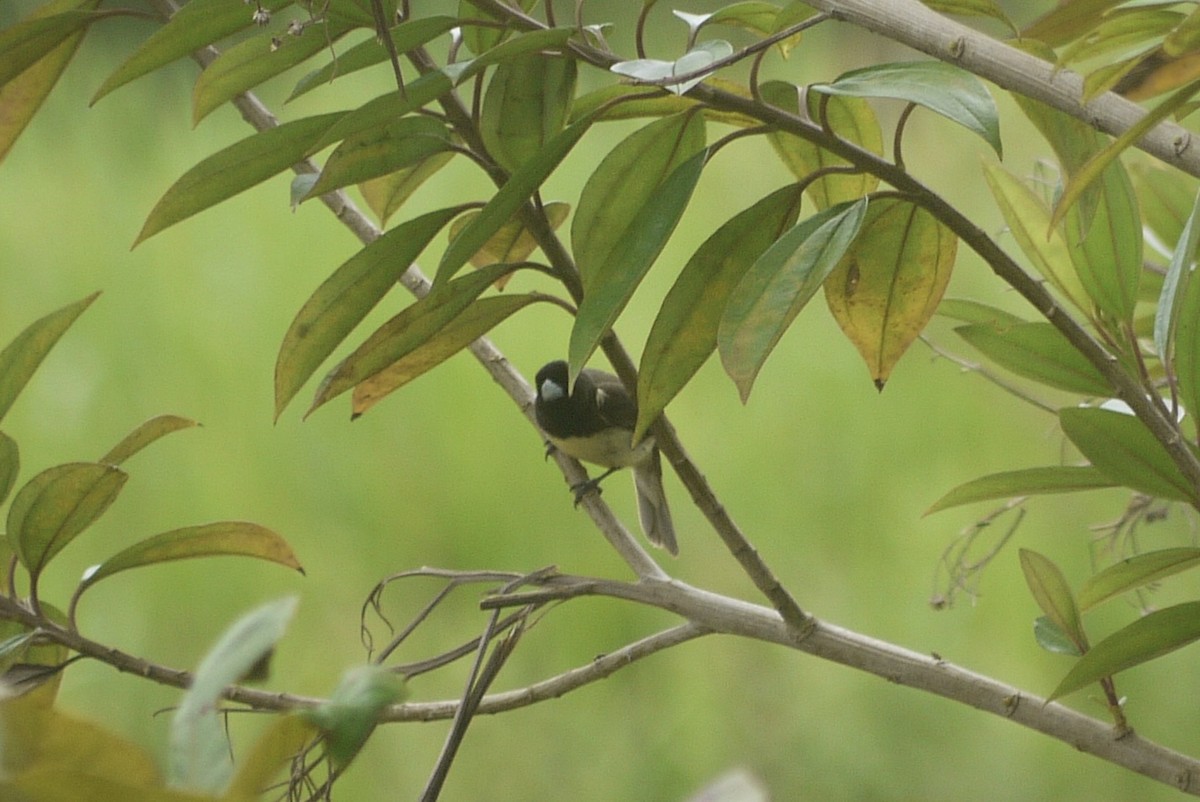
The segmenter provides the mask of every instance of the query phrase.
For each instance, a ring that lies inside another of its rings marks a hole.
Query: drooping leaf
[[[1135,159],[1127,167],[1134,186],[1143,221],[1168,251],[1174,250],[1193,207],[1200,182],[1194,177],[1168,167],[1156,161]]]
[[[492,264],[505,263],[513,264],[525,261],[538,247],[537,241],[519,217],[512,219],[499,228],[489,241],[484,244],[469,260],[474,267],[484,267]],[[543,210],[552,230],[557,230],[566,219],[570,210],[569,204],[562,202],[549,202],[544,204]],[[449,236],[452,240],[478,216],[479,212],[469,212],[454,220],[449,229]],[[502,289],[507,277],[498,282],[497,287]]]
[[[954,488],[943,496],[926,510],[926,515],[950,508],[980,501],[1010,498],[1021,496],[1070,492],[1113,487],[1117,484],[1092,466],[1049,466],[1014,470],[987,475],[967,482]]]
[[[1121,154],[1139,140],[1150,130],[1185,104],[1200,90],[1200,80],[1196,80],[1179,90],[1169,98],[1161,102],[1120,135],[1108,146],[1094,156],[1077,171],[1072,174],[1056,204],[1051,222],[1057,224],[1093,182],[1104,181],[1106,185],[1104,191],[1111,212],[1122,211],[1121,207],[1114,203],[1114,193],[1118,188],[1115,184],[1118,180],[1116,171],[1110,172],[1109,167],[1119,167],[1116,161]],[[1132,188],[1124,171],[1120,169],[1119,173],[1123,182],[1119,189],[1129,198],[1128,203],[1132,203]],[[1136,205],[1132,209],[1136,218]],[[1106,186],[1112,181],[1115,186]]]
[[[1182,21],[1183,15],[1176,11],[1166,9],[1140,8],[1123,13],[1119,10],[1107,15],[1084,37],[1079,39],[1063,51],[1057,63],[1060,67],[1093,59],[1127,53],[1137,46],[1152,42],[1156,44]]]
[[[1148,495],[1195,504],[1200,503],[1200,491],[1188,483],[1163,447],[1136,417],[1116,411],[1087,407],[1061,409],[1059,413],[1060,423],[1068,438],[1092,464],[1114,482]]]
[[[860,98],[833,95],[825,96],[824,111],[826,123],[838,136],[876,154],[882,154],[882,133],[874,112],[866,101]],[[803,180],[819,169],[849,165],[848,161],[798,136],[774,130],[767,136],[777,154],[797,179]],[[819,209],[826,209],[835,204],[863,197],[877,188],[880,179],[866,172],[852,175],[833,175],[821,178],[809,185],[808,194]],[[760,86],[760,93],[767,102],[794,113],[799,109],[799,94],[797,86],[779,81],[767,81]],[[816,120],[821,115],[822,95],[808,93],[808,113]]]
[[[1026,581],[1035,600],[1046,616],[1080,651],[1087,651],[1088,641],[1083,629],[1075,599],[1061,571],[1051,560],[1037,552],[1022,548],[1019,553],[1020,562]]]
[[[1075,349],[1062,333],[1048,322],[1032,322],[1006,326],[998,326],[976,324],[957,327],[955,331],[990,360],[1016,374],[1049,386],[1080,394],[1106,397],[1112,394],[1111,386],[1098,369]]]
[[[882,389],[896,363],[933,315],[951,276],[957,245],[957,238],[928,212],[905,200],[884,197],[871,203],[861,229],[839,266],[829,275],[824,284],[826,300],[835,320],[863,357],[877,388]]]
[[[1160,315],[1169,308],[1168,335],[1166,343],[1170,344],[1170,335],[1174,334],[1174,345],[1167,348],[1169,363],[1174,372],[1175,380],[1184,409],[1191,415],[1200,414],[1200,282],[1195,273],[1195,261],[1200,238],[1200,222],[1190,218],[1188,225],[1176,248],[1157,309]],[[1155,335],[1157,344],[1159,332],[1159,321],[1156,315]],[[1178,266],[1178,283],[1172,286],[1177,262]],[[1196,205],[1200,209],[1200,199]]]
[[[56,83],[75,53],[87,29],[81,27],[36,61],[0,87],[0,162],[2,162]],[[29,19],[48,17],[68,10],[89,11],[99,5],[99,0],[54,0],[33,11]]]
[[[721,24],[745,29],[763,35],[768,35],[777,31],[776,22],[781,9],[774,4],[757,0],[744,0],[740,2],[733,2],[708,15],[702,26]]]
[[[575,32],[571,27],[560,27],[535,30],[518,34],[469,61],[455,63],[444,66],[443,71],[458,85],[481,73],[488,67],[534,53],[562,48]]]
[[[77,35],[98,18],[97,13],[77,8],[47,15],[34,14],[26,19],[0,31],[0,87],[16,78],[71,38]]]
[[[592,125],[593,118],[585,117],[572,124],[550,139],[544,148],[515,171],[475,218],[451,242],[440,261],[434,281],[439,286],[448,280],[482,248],[487,244],[498,231],[516,215],[521,207],[556,168]]]
[[[296,755],[301,753],[317,734],[317,728],[300,712],[276,716],[245,755],[239,755],[236,772],[229,785],[224,800],[252,800],[260,797],[264,788],[270,787],[271,782],[285,767],[289,766]]]
[[[268,657],[293,616],[298,602],[297,597],[287,597],[264,604],[241,617],[226,630],[201,661],[194,674],[192,684],[181,700],[170,724],[169,775],[173,787],[213,795],[223,792],[234,775],[225,733],[217,703],[227,687],[243,679]]]
[[[1147,585],[1194,567],[1200,564],[1200,548],[1190,547],[1177,547],[1147,552],[1128,558],[1108,567],[1086,580],[1081,587],[1078,600],[1081,610],[1085,611],[1115,596]]]
[[[747,271],[730,296],[721,319],[718,335],[718,346],[723,366],[737,387],[743,403],[747,400],[754,381],[765,361],[795,318],[840,263],[861,229],[868,212],[867,198],[828,208],[794,226],[766,250]]]
[[[703,119],[697,114],[685,112],[653,122],[630,135],[609,152],[586,182],[573,218],[571,231],[572,249],[586,289],[610,262],[612,253],[627,236],[626,231],[645,215],[653,195],[677,167],[705,146],[705,129]]]
[[[336,79],[389,60],[390,54],[376,35],[337,54],[331,62],[320,68],[309,73],[299,80],[288,98],[289,102],[318,87],[332,82]],[[405,21],[392,28],[390,34],[397,53],[404,53],[426,43],[457,26],[459,21],[453,17],[443,15]]]
[[[1154,338],[1155,348],[1161,360],[1166,363],[1170,358],[1178,316],[1179,301],[1186,292],[1187,284],[1191,281],[1197,250],[1200,245],[1200,194],[1196,200],[1180,234],[1169,263],[1156,309],[1154,325]]]
[[[1122,0],[1075,0],[1075,2],[1061,3],[1025,28],[1023,32],[1024,37],[1056,47],[1077,38],[1091,29],[1106,11],[1115,6],[1120,4]]]
[[[191,0],[184,5],[105,80],[92,99],[93,104],[117,88],[160,67],[185,56],[239,31],[253,26],[252,12],[242,0]],[[295,0],[262,0],[259,4],[264,10],[275,11],[290,4]]]
[[[157,440],[173,432],[200,425],[196,421],[173,415],[161,415],[153,418],[140,425],[97,461],[103,464],[119,465],[136,453]]]
[[[358,187],[368,205],[378,218],[381,227],[386,226],[389,220],[424,182],[434,175],[454,157],[454,151],[443,151],[430,156],[412,166],[388,175],[366,181]]]
[[[442,122],[426,117],[404,117],[393,123],[361,132],[344,140],[328,158],[317,180],[304,196],[304,200],[317,197],[333,190],[390,174],[421,163],[433,156],[450,150],[453,146],[449,132]]]
[[[80,584],[80,591],[113,574],[139,567],[194,558],[217,556],[239,556],[256,558],[276,563],[302,572],[302,568],[289,544],[276,532],[254,523],[238,521],[224,521],[214,523],[180,528],[149,537],[119,552],[88,571]]]
[[[195,126],[210,113],[234,97],[299,64],[316,54],[331,47],[339,39],[354,28],[353,24],[344,22],[328,22],[321,25],[306,26],[299,35],[278,36],[272,31],[263,31],[226,49],[199,75],[194,86],[192,101],[193,110],[192,122]]]
[[[712,73],[702,72],[715,63],[732,55],[733,49],[731,44],[723,40],[712,40],[700,43],[676,60],[640,59],[618,62],[610,67],[611,72],[641,81],[656,82],[677,77],[681,78],[680,82],[664,84],[664,88],[676,95],[683,95],[707,78]]]
[[[569,123],[587,115],[599,112],[598,120],[632,119],[650,117],[665,117],[698,108],[699,103],[693,99],[659,91],[655,88],[625,84],[609,84],[582,94],[575,99],[571,107]]]
[[[484,290],[513,267],[506,265],[494,265],[463,276],[436,287],[424,297],[409,306],[383,325],[329,373],[322,382],[307,415],[333,398],[376,375],[429,341],[448,324],[466,310]]]
[[[787,186],[773,192],[726,222],[698,248],[683,269],[665,298],[649,334],[641,359],[637,391],[638,417],[633,438],[637,442],[650,425],[716,348],[718,328],[730,294],[756,259],[795,222],[800,208],[800,199],[796,186]]]
[[[812,90],[826,94],[896,99],[911,102],[929,109],[964,127],[983,138],[998,155],[1002,155],[998,113],[993,99],[979,79],[964,70],[941,61],[920,61],[876,65],[847,72],[831,83],[813,85]]]
[[[190,169],[171,186],[152,210],[134,244],[138,244],[166,228],[260,183],[301,161],[310,150],[314,142],[344,115],[340,111],[292,121],[250,136],[208,157]]]
[[[1037,195],[1029,187],[998,165],[984,164],[984,174],[992,194],[1004,217],[1006,225],[1033,266],[1067,300],[1086,313],[1090,311],[1091,303],[1075,270],[1066,241],[1060,229],[1051,227],[1049,210]]]
[[[1039,616],[1034,623],[1034,633],[1035,639],[1039,646],[1047,651],[1057,654],[1064,654],[1078,657],[1083,653],[1077,645],[1055,624],[1046,616]]]
[[[114,466],[94,463],[69,463],[50,468],[36,475],[17,492],[8,511],[7,532],[13,548],[21,562],[34,575],[40,573],[47,563],[77,536],[103,514],[115,499],[129,476]]]
[[[623,231],[624,238],[614,245],[606,262],[584,277],[585,294],[578,310],[568,343],[568,361],[572,375],[577,375],[625,307],[678,224],[702,172],[707,153],[701,150],[682,163],[658,185],[654,187],[647,204]]]
[[[1004,23],[1015,35],[1019,36],[1019,31],[1015,24],[994,0],[921,0],[926,6],[939,13],[958,16],[990,18]]]
[[[357,418],[385,397],[462,350],[520,309],[546,299],[536,294],[479,298],[427,340],[384,369],[356,386],[352,395],[352,415]]]
[[[322,363],[394,285],[435,235],[465,207],[459,206],[432,212],[400,225],[374,240],[337,269],[313,294],[300,309],[285,335],[277,359],[275,373],[275,414],[277,418],[303,385]]]
[[[409,113],[421,108],[452,90],[453,86],[450,80],[443,72],[436,71],[427,73],[406,84],[404,93],[393,90],[371,100],[356,109],[344,113],[340,120],[330,126],[310,144],[304,155],[311,155],[329,146],[369,130],[393,123]]]
[[[19,449],[16,441],[0,430],[0,504],[4,503],[15,484],[19,471]]]
[[[463,30],[463,42],[472,53],[481,54],[495,47],[503,41],[512,31],[505,26],[506,19],[467,0],[460,0],[458,14],[459,20],[481,20],[492,24],[486,25],[466,25]],[[537,0],[519,0],[518,6],[524,11],[529,11]]]
[[[98,297],[99,293],[93,293],[85,298],[47,315],[29,325],[0,352],[0,421],[5,416],[20,393],[50,350],[81,313]]]
[[[1152,612],[1119,630],[1093,646],[1073,667],[1049,696],[1047,701],[1052,701],[1101,679],[1149,661],[1182,647],[1200,638],[1200,602],[1190,602]]]
[[[359,751],[377,724],[379,715],[388,706],[402,700],[407,693],[402,677],[381,666],[371,665],[348,670],[327,702],[306,712],[305,717],[323,731],[328,752],[334,766],[341,768],[347,765]]]
[[[575,91],[577,65],[573,58],[535,53],[528,53],[500,62],[493,74],[484,97],[480,119],[480,133],[490,155],[503,167],[511,172],[538,155],[551,139],[563,129]]]
[[[1027,322],[1022,318],[1009,312],[987,304],[969,299],[951,298],[944,298],[938,307],[937,314],[946,318],[972,324],[984,324],[996,327],[1008,326]]]

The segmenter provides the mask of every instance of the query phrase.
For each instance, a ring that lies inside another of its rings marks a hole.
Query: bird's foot
[[[570,488],[574,496],[574,506],[578,506],[586,495],[594,491],[598,494],[602,493],[602,489],[599,478],[591,479],[572,485]]]

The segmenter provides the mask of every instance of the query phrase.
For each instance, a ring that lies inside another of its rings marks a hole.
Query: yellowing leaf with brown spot
[[[836,321],[864,358],[877,388],[881,390],[899,359],[932,317],[950,279],[956,252],[957,238],[928,212],[906,200],[892,197],[875,200],[867,211],[867,219],[850,249],[824,284],[827,303]]]

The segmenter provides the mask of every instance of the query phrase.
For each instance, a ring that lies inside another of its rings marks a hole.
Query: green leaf
[[[943,496],[926,510],[926,515],[950,508],[980,501],[1010,498],[1021,496],[1070,492],[1114,487],[1115,483],[1092,466],[1049,466],[1015,470],[986,475],[957,486]]]
[[[847,72],[831,83],[813,85],[812,90],[827,94],[896,99],[911,102],[931,110],[979,135],[1002,157],[1002,150],[997,109],[991,96],[978,78],[962,69],[941,61],[920,61],[876,65]]]
[[[1113,7],[1120,4],[1123,0],[1075,0],[1075,2],[1061,3],[1024,29],[1023,34],[1027,38],[1042,42],[1052,47],[1057,47],[1081,36],[1094,27],[1103,14]]]
[[[1024,323],[1027,322],[1018,316],[993,306],[972,300],[955,298],[944,298],[938,307],[937,312],[938,316],[973,324],[986,324],[995,327],[1001,327]]]
[[[1027,583],[1035,600],[1046,615],[1047,619],[1063,633],[1082,652],[1087,652],[1088,645],[1074,597],[1060,569],[1045,556],[1028,549],[1020,549],[1019,554],[1021,567]]]
[[[1109,397],[1113,391],[1108,381],[1052,324],[1045,322],[1032,322],[1000,327],[976,324],[957,327],[955,331],[990,360],[1016,374],[1052,387],[1086,395]]]
[[[781,237],[762,254],[748,270],[730,296],[721,320],[718,335],[718,346],[723,366],[737,387],[743,403],[747,400],[756,376],[788,327],[841,261],[862,228],[868,209],[866,198],[831,207],[799,223]]]
[[[178,416],[170,415],[161,415],[146,421],[124,438],[98,461],[103,464],[119,465],[139,451],[159,439],[173,432],[198,426],[196,421]]]
[[[1184,16],[1178,12],[1164,9],[1140,8],[1123,13],[1119,10],[1108,15],[1083,37],[1064,50],[1056,65],[1061,67],[1102,57],[1111,58],[1115,55],[1123,55],[1142,45],[1158,44],[1163,37],[1180,23]]]
[[[932,317],[951,277],[958,239],[927,211],[904,199],[882,198],[872,202],[858,237],[824,285],[827,303],[836,321],[866,362],[877,389],[882,389],[896,363]]]
[[[283,537],[271,530],[253,523],[238,521],[224,521],[214,523],[180,528],[149,537],[119,552],[88,571],[80,585],[80,591],[89,588],[102,579],[123,571],[144,566],[195,558],[217,556],[245,556],[269,561],[303,572],[302,568],[290,546]]]
[[[994,0],[922,0],[923,4],[938,13],[959,16],[991,18],[1002,22],[1012,31],[1015,36],[1019,36],[1019,31],[1015,24]]]
[[[607,261],[589,275],[584,273],[585,294],[577,313],[568,344],[568,361],[573,375],[577,375],[613,324],[660,253],[681,218],[704,167],[707,152],[702,150],[680,165],[652,191],[647,204],[623,231],[624,238],[609,252]]]
[[[236,772],[223,798],[223,802],[243,799],[252,800],[261,798],[263,789],[270,787],[273,779],[311,742],[317,733],[317,729],[304,714],[298,712],[276,716],[245,755],[239,755]]]
[[[1108,567],[1086,580],[1081,588],[1078,601],[1081,609],[1086,611],[1111,598],[1200,565],[1200,548],[1190,547],[1178,547],[1143,553],[1126,559]]]
[[[443,123],[428,117],[405,117],[393,123],[363,131],[346,139],[330,155],[316,182],[308,191],[302,200],[310,199],[340,188],[389,174],[420,163],[437,154],[450,150],[453,146],[449,132]]]
[[[1079,279],[1062,231],[1050,225],[1050,212],[1040,198],[1024,183],[998,165],[984,164],[985,178],[1009,229],[1023,252],[1040,274],[1064,297],[1086,314],[1091,311],[1091,302]]]
[[[489,154],[503,167],[511,172],[538,155],[552,137],[563,129],[575,91],[576,64],[573,58],[528,53],[503,61],[497,67],[490,81],[484,98],[480,120],[480,133]]]
[[[359,189],[371,210],[377,215],[381,227],[386,226],[391,217],[424,182],[434,175],[454,157],[454,151],[438,152],[412,166],[388,175],[369,180],[359,185]]]
[[[503,263],[514,264],[526,261],[539,245],[520,217],[515,217],[500,227],[487,243],[469,259],[470,263],[476,267],[484,267],[492,264]],[[557,230],[566,219],[570,210],[569,204],[562,202],[548,202],[543,205],[543,210],[552,230]],[[449,238],[452,240],[480,214],[476,210],[465,214],[454,220],[449,229]],[[496,283],[501,290],[508,276]]]
[[[389,60],[390,55],[377,36],[373,36],[337,55],[330,63],[306,75],[298,81],[289,98],[288,102],[322,85],[330,83],[335,79]],[[426,43],[457,26],[459,22],[457,18],[444,15],[406,21],[392,28],[390,35],[398,53],[404,53]]]
[[[1181,23],[1180,22],[1170,34],[1166,36],[1162,43],[1163,51],[1167,56],[1176,58],[1190,54],[1200,48],[1200,13],[1194,8]]]
[[[91,100],[93,104],[117,88],[158,68],[253,25],[252,12],[242,0],[190,0],[178,11],[105,80]],[[291,4],[292,0],[262,0],[259,4],[264,10],[274,11]]]
[[[333,398],[379,373],[429,341],[448,324],[465,311],[488,286],[514,268],[508,265],[495,265],[455,279],[433,289],[424,297],[407,307],[368,337],[366,341],[340,363],[326,376],[318,390],[307,415]]]
[[[428,339],[378,373],[355,386],[352,398],[352,416],[357,417],[363,414],[386,396],[440,364],[469,345],[520,309],[546,299],[537,293],[478,299]]]
[[[490,49],[473,60],[448,65],[442,69],[458,85],[483,72],[487,67],[526,55],[546,50],[554,50],[562,48],[574,33],[574,28],[562,27],[542,29],[522,33]]]
[[[403,678],[381,666],[372,665],[355,668],[347,671],[338,687],[327,702],[303,714],[323,731],[328,753],[335,767],[344,768],[359,751],[376,726],[380,714],[390,705],[402,700],[407,694]]]
[[[838,137],[876,154],[882,154],[882,135],[878,121],[869,104],[862,98],[835,96],[825,96],[825,120]],[[848,161],[798,136],[778,131],[768,133],[768,139],[780,158],[797,179],[803,181],[811,174],[823,168],[847,166]],[[812,182],[808,187],[808,194],[819,209],[825,209],[838,203],[863,197],[877,188],[880,179],[866,172],[852,175],[831,175]],[[768,81],[761,85],[760,94],[768,102],[794,114],[799,110],[799,89],[794,85],[779,81]],[[808,92],[808,115],[819,120],[823,96]]]
[[[1075,204],[1094,181],[1119,181],[1115,177],[1116,173],[1109,173],[1109,167],[1118,167],[1117,158],[1158,124],[1184,105],[1200,90],[1200,80],[1196,80],[1176,91],[1172,96],[1158,104],[1125,131],[1108,146],[1094,156],[1078,170],[1073,172],[1056,204],[1052,218],[1053,225],[1063,220],[1067,210]],[[1124,170],[1119,170],[1124,185],[1118,185],[1125,195],[1132,196],[1132,189]],[[1106,186],[1105,191],[1112,211],[1124,211],[1122,207],[1114,205],[1112,195],[1116,188]],[[1132,214],[1136,218],[1137,212],[1134,204]]]
[[[1183,407],[1191,415],[1200,415],[1200,283],[1195,274],[1195,243],[1191,241],[1197,237],[1196,227],[1190,226],[1186,237],[1181,239],[1171,263],[1173,268],[1176,260],[1182,258],[1187,267],[1181,268],[1180,283],[1184,286],[1176,293],[1174,316],[1174,347],[1170,350],[1171,356],[1169,364],[1173,369]],[[1163,298],[1160,307],[1167,302],[1168,286],[1164,281]]]
[[[1194,203],[1197,192],[1197,179],[1160,163],[1148,160],[1132,160],[1128,167],[1144,222],[1170,252],[1175,249]]]
[[[1096,681],[1149,661],[1182,647],[1200,638],[1200,602],[1190,602],[1152,612],[1114,633],[1095,645],[1080,659],[1049,696],[1047,701],[1052,701]]]
[[[331,145],[356,135],[391,123],[449,93],[453,87],[449,78],[441,71],[428,73],[407,84],[404,93],[393,91],[375,98],[356,109],[346,113],[306,150],[305,155],[311,155]]]
[[[298,601],[297,597],[287,597],[263,605],[246,614],[228,628],[204,657],[194,673],[191,686],[184,695],[171,721],[169,749],[169,776],[174,787],[214,795],[223,791],[232,778],[232,765],[223,724],[216,705],[226,688],[246,677],[269,656],[294,615]]]
[[[353,28],[352,24],[344,22],[328,23],[305,27],[299,36],[288,34],[278,37],[274,31],[265,31],[232,46],[222,52],[197,78],[193,91],[193,125],[197,124],[211,112],[236,96],[297,65],[321,51],[332,47],[334,43]]]
[[[1172,253],[1156,309],[1154,325],[1154,341],[1156,350],[1161,360],[1165,363],[1170,359],[1178,315],[1181,282],[1185,290],[1192,277],[1193,267],[1200,242],[1200,196],[1198,194]]]
[[[0,430],[0,504],[4,503],[15,484],[19,471],[19,449],[16,441]]]
[[[577,97],[571,106],[569,123],[584,116],[598,113],[601,120],[633,119],[647,117],[665,117],[691,110],[699,110],[699,102],[692,99],[658,91],[648,87],[625,84],[611,84],[590,91]]]
[[[1059,411],[1060,424],[1068,438],[1092,464],[1114,482],[1150,496],[1182,501],[1195,505],[1200,503],[1196,489],[1187,482],[1163,447],[1136,417],[1120,412],[1091,407],[1064,408]]]
[[[755,260],[795,222],[800,208],[798,189],[793,185],[778,189],[727,221],[700,246],[685,265],[665,299],[652,327],[642,354],[637,390],[638,414],[633,440],[637,442],[665,407],[692,377],[717,346],[718,327],[729,296]]]
[[[463,42],[472,53],[480,54],[495,47],[512,32],[505,25],[508,19],[480,7],[468,0],[460,0],[458,16],[459,20],[482,20],[494,24],[488,25],[466,25],[463,30]],[[529,11],[537,0],[520,0],[519,7],[524,11]]]
[[[754,0],[743,0],[745,1],[731,3],[708,15],[702,26],[720,24],[741,28],[763,35],[767,35],[776,32],[776,21],[780,11],[779,7],[771,3]]]
[[[260,183],[301,161],[312,148],[313,142],[345,114],[338,112],[292,121],[250,136],[208,157],[190,169],[171,186],[152,210],[135,242],[135,246],[160,231]]]
[[[32,575],[37,575],[53,557],[104,513],[114,500],[128,478],[127,474],[113,466],[93,463],[70,463],[50,468],[36,475],[17,492],[8,511],[7,532],[14,550],[22,563]]]
[[[305,382],[393,286],[432,239],[454,217],[466,208],[459,206],[432,212],[402,224],[380,236],[344,263],[322,283],[297,313],[282,342],[275,367],[275,418],[280,415]]]
[[[585,116],[550,139],[541,151],[515,171],[481,211],[479,215],[452,240],[439,263],[434,283],[440,285],[447,281],[470,259],[510,220],[517,215],[520,208],[549,176],[591,126],[593,118]]]
[[[50,54],[66,41],[78,34],[99,17],[96,12],[81,10],[71,10],[45,16],[36,14],[5,29],[0,31],[0,86],[5,85]]]
[[[612,252],[627,238],[626,232],[646,215],[655,194],[676,168],[705,146],[705,126],[702,118],[694,113],[685,112],[653,122],[628,136],[607,154],[586,182],[573,218],[571,231],[572,249],[586,288],[590,287],[611,261]]]
[[[1,163],[61,76],[82,40],[87,28],[81,28],[0,87],[0,161]],[[39,7],[30,15],[29,19],[48,17],[69,10],[91,10],[99,5],[99,0],[55,0]]]
[[[1078,646],[1074,644],[1066,634],[1046,616],[1039,616],[1034,623],[1034,637],[1040,647],[1052,653],[1069,655],[1078,657],[1083,653]]]
[[[85,309],[98,297],[100,293],[94,293],[85,298],[47,315],[29,325],[0,352],[0,421],[5,416],[40,364],[59,339]]]

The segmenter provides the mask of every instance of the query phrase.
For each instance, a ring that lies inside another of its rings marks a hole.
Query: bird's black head
[[[569,375],[567,362],[561,360],[556,360],[545,365],[537,372],[535,380],[535,389],[539,403],[551,403],[569,396]]]

